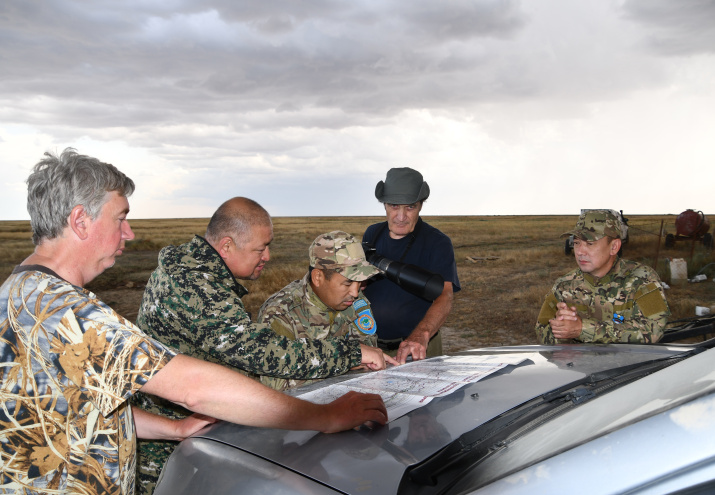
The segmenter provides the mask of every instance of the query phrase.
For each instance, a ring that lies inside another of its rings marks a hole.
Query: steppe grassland
[[[455,349],[470,346],[503,345],[535,343],[533,326],[544,296],[556,278],[576,267],[572,256],[564,255],[564,240],[558,235],[573,228],[577,216],[424,216],[425,220],[450,236],[453,242],[462,289],[455,297],[454,308],[446,323]],[[114,266],[90,284],[89,288],[129,319],[135,318],[145,283],[157,262],[158,250],[165,245],[185,243],[195,234],[203,235],[209,219],[176,219],[130,220],[136,237]],[[274,221],[274,240],[271,246],[271,260],[259,280],[245,283],[251,293],[244,300],[248,310],[255,315],[264,300],[289,282],[303,276],[307,269],[309,244],[320,234],[334,230],[344,230],[360,238],[366,227],[375,222],[383,221],[383,217],[276,217]],[[669,281],[666,257],[684,258],[688,261],[690,276],[715,261],[712,251],[707,251],[699,243],[679,242],[672,248],[665,249],[657,236],[662,219],[670,230],[675,220],[672,216],[634,216],[630,218],[631,234],[623,256],[651,265],[658,254],[658,272],[665,281]],[[0,222],[0,275],[4,279],[14,266],[33,251],[28,222]],[[715,304],[715,283],[675,284],[667,293],[674,319],[693,316],[695,305],[708,306]],[[710,280],[715,274],[715,268],[707,272]]]

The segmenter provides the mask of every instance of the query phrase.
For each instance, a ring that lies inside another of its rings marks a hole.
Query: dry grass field
[[[564,254],[564,240],[558,236],[574,226],[577,216],[424,216],[425,220],[450,236],[454,245],[462,290],[456,294],[454,308],[446,323],[445,347],[448,352],[474,347],[536,343],[533,327],[544,296],[556,278],[576,267],[573,256]],[[672,286],[666,292],[674,319],[693,317],[695,305],[715,308],[715,253],[696,242],[682,241],[667,249],[658,235],[662,221],[666,231],[674,232],[675,215],[629,217],[630,239],[624,250],[624,257],[655,266],[662,279]],[[111,306],[130,319],[135,319],[145,283],[156,264],[158,250],[165,245],[187,242],[193,234],[203,235],[208,219],[173,219],[169,220],[132,220],[131,224],[136,236],[114,266],[91,283],[89,287]],[[275,239],[271,247],[271,260],[259,280],[245,283],[251,293],[243,301],[254,315],[266,298],[289,282],[302,276],[307,269],[307,249],[318,234],[340,229],[360,237],[367,226],[384,218],[378,217],[280,217],[274,219]],[[33,250],[28,222],[0,222],[0,275],[2,279]],[[709,277],[706,283],[671,283],[667,258],[685,258],[690,278],[701,271]]]

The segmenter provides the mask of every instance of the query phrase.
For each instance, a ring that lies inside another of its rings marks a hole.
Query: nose
[[[270,259],[270,248],[267,246],[266,246],[261,259],[265,262],[269,261]]]
[[[577,256],[581,255],[586,253],[584,243],[576,243],[574,246],[574,254]]]
[[[404,221],[406,218],[406,208],[401,206],[397,211],[397,219],[400,221]]]
[[[357,281],[350,284],[349,293],[350,297],[356,298],[358,297],[359,289],[362,283]]]
[[[135,234],[134,234],[128,221],[124,220],[124,225],[122,231],[123,236],[122,234],[123,239],[128,240],[132,240],[135,238]]]

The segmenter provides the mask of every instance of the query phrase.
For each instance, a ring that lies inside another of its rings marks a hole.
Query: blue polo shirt
[[[455,293],[460,290],[453,247],[449,237],[420,218],[413,232],[400,239],[391,239],[385,221],[368,227],[363,237],[363,241],[370,241],[376,249],[376,253],[389,259],[415,265],[441,275],[446,282],[451,282]],[[371,304],[377,325],[377,334],[379,339],[389,340],[407,337],[423,318],[432,303],[410,293],[383,276],[376,276],[369,280],[364,292]],[[414,240],[409,248],[410,239],[416,233]]]

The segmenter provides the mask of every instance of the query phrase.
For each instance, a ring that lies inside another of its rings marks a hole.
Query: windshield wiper
[[[471,431],[464,434],[440,451],[426,460],[407,469],[399,486],[398,493],[444,493],[469,469],[504,449],[512,442],[531,430],[561,414],[600,395],[676,363],[700,351],[696,349],[677,355],[624,366],[600,372],[593,373],[550,392],[534,398],[498,416]]]

